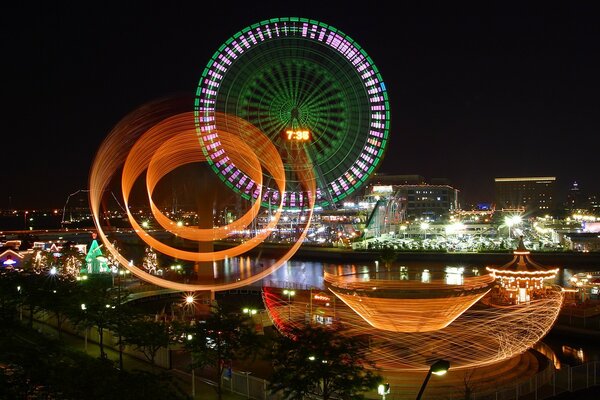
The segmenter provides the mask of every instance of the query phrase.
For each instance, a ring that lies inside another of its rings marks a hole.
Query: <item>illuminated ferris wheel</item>
[[[247,199],[260,199],[264,205],[279,203],[282,195],[285,208],[301,208],[307,206],[307,195],[300,184],[302,169],[312,169],[317,179],[316,206],[333,205],[358,189],[374,171],[382,159],[390,130],[390,113],[387,91],[380,74],[370,57],[354,40],[333,27],[317,21],[300,18],[275,18],[249,26],[230,37],[214,54],[202,73],[195,99],[195,121],[198,135],[209,164],[225,183]],[[262,193],[258,184],[232,162],[220,140],[219,131],[228,131],[243,136],[239,126],[228,126],[227,119],[220,115],[232,115],[243,119],[261,130],[275,146],[283,159],[286,178],[286,192],[280,193],[272,178],[266,173]]]

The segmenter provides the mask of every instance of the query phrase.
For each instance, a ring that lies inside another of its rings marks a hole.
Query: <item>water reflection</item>
[[[424,269],[422,275],[421,281],[425,283],[429,283],[431,280],[431,275],[428,269]]]
[[[465,277],[478,276],[485,273],[483,266],[450,265],[443,263],[432,263],[414,262],[385,267],[376,262],[370,264],[336,264],[312,261],[291,260],[260,283],[286,282],[298,286],[319,288],[324,289],[323,280],[323,272],[339,275],[350,275],[365,281],[374,280],[398,280],[405,281],[412,280],[427,283],[434,281],[442,281],[449,285],[463,285]]]
[[[464,271],[464,267],[451,267],[449,266],[445,268],[445,270],[446,274],[445,279],[446,284],[451,285],[462,285],[464,281],[463,275]]]

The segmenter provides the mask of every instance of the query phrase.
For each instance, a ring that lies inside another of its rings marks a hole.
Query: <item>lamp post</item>
[[[291,296],[292,298],[295,294],[295,292],[296,291],[292,290],[285,289],[283,292],[284,295],[287,295],[288,299],[288,321],[292,320],[291,319]]]
[[[192,399],[196,398],[195,397],[195,368],[194,363],[193,350],[190,350],[191,364],[191,383]],[[193,336],[192,334],[188,334],[187,336],[187,340],[193,340]]]
[[[193,310],[191,312],[191,315],[192,319],[195,315],[195,299],[194,294],[190,293],[185,296],[185,302],[184,307],[189,310]]]
[[[420,224],[420,228],[423,232],[423,239],[426,239],[427,237],[427,230],[429,229],[430,225],[428,222],[423,222]]]
[[[84,343],[84,347],[87,354],[87,340],[88,332],[88,328],[86,325],[85,330]],[[85,312],[87,309],[86,305],[87,304],[83,303],[81,305],[81,310]]]
[[[510,240],[511,238],[511,228],[516,225],[520,224],[522,222],[522,218],[518,215],[512,215],[514,216],[509,216],[505,217],[505,224],[507,225],[508,229],[508,236]]]
[[[390,393],[391,389],[390,388],[390,384],[388,383],[384,383],[386,384],[380,384],[378,387],[378,394],[382,396],[382,400],[384,400],[386,399],[386,395]]]
[[[420,400],[423,393],[432,373],[436,375],[442,375],[446,374],[450,366],[449,361],[440,359],[434,362],[431,366],[424,381],[416,398],[416,400]]]

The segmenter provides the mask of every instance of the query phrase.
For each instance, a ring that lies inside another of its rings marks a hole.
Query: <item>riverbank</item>
[[[502,252],[468,252],[396,251],[396,262],[422,261],[479,264],[483,265],[496,264],[503,264],[509,262],[513,257],[512,249]],[[293,257],[297,259],[349,263],[356,262],[373,262],[381,259],[381,251],[375,250],[354,250],[346,248],[338,248],[302,245]],[[531,257],[542,265],[555,266],[584,267],[596,268],[600,267],[600,252],[585,253],[575,252],[539,252],[531,251]],[[290,245],[283,245],[268,243],[262,243],[252,253],[267,256],[278,256],[288,249]],[[238,245],[236,243],[221,242],[214,245],[217,250]]]
[[[432,251],[410,251],[398,250],[396,261],[401,262],[420,261],[456,263],[465,263],[487,265],[491,264],[500,265],[509,262],[512,258],[512,248],[511,250],[488,252],[454,252]],[[303,244],[294,255],[295,259],[350,263],[361,262],[373,262],[380,259],[381,250],[354,250],[346,248],[318,246]],[[594,269],[600,267],[600,252],[591,252],[587,253],[567,251],[554,252],[538,251],[532,251],[531,254],[534,260],[544,265],[563,267],[563,266]],[[7,239],[17,238],[20,233],[26,233],[44,241],[56,240],[60,239],[80,243],[89,244],[91,240],[90,230],[84,229],[80,230],[34,231],[21,232],[17,231],[3,233]],[[291,244],[262,243],[248,254],[267,256],[277,258],[289,249]],[[133,232],[127,231],[116,231],[109,235],[123,244],[144,246],[143,244]],[[239,245],[239,242],[214,242],[215,250],[225,249]],[[190,249],[197,250],[197,244],[190,244]],[[178,243],[182,247],[186,247],[186,243]],[[153,236],[161,236],[154,231]]]

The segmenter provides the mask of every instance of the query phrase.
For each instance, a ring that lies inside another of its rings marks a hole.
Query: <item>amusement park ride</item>
[[[171,100],[159,100],[134,110],[115,126],[98,150],[89,177],[89,197],[94,221],[105,250],[136,277],[160,286],[182,291],[219,291],[243,287],[263,279],[285,264],[295,253],[306,236],[315,207],[331,207],[359,189],[380,164],[387,145],[390,128],[390,108],[386,86],[372,59],[352,38],[325,23],[301,18],[276,18],[260,22],[238,31],[218,48],[201,73],[194,103],[186,106]],[[448,359],[452,368],[444,382],[449,385],[461,383],[466,371],[475,371],[474,379],[481,388],[487,382],[509,380],[523,374],[523,364],[535,362],[527,353],[548,331],[558,315],[562,300],[561,290],[546,283],[557,271],[546,271],[530,261],[523,247],[514,252],[518,260],[501,268],[490,268],[488,274],[468,276],[450,282],[442,273],[410,279],[400,279],[400,271],[384,268],[352,273],[325,272],[325,287],[314,290],[297,290],[292,300],[281,288],[263,288],[265,304],[276,326],[284,333],[291,327],[306,323],[345,324],[344,334],[369,336],[369,355],[391,383],[393,392],[403,387],[415,392],[434,359]],[[212,279],[204,274],[197,280],[179,281],[156,275],[129,261],[109,240],[102,209],[106,189],[115,178],[119,179],[129,222],[142,241],[163,255],[195,263],[195,269],[208,268],[217,272],[228,259],[244,255],[263,242],[272,232],[284,210],[293,210],[303,215],[295,242],[275,261],[254,266],[253,273],[234,279]],[[152,196],[161,179],[183,165],[206,162],[222,182],[251,205],[243,216],[223,226],[208,228],[180,225],[155,204]],[[158,239],[137,222],[132,212],[133,187],[145,181],[148,205],[158,226],[178,240],[212,243],[248,226],[261,212],[270,211],[271,221],[252,238],[231,248],[207,252],[193,251]],[[428,393],[445,393],[449,387],[432,381]]]

